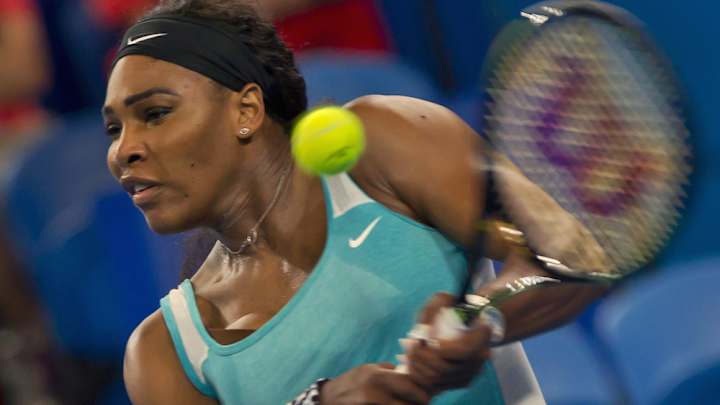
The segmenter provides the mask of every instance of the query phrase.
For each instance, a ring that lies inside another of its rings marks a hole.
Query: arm
[[[128,393],[133,404],[142,405],[218,405],[217,401],[202,394],[196,390],[185,374],[176,353],[169,333],[162,318],[161,311],[156,311],[141,323],[133,333],[128,341],[124,364],[124,379]]]
[[[345,106],[360,115],[366,128],[367,142],[366,152],[351,173],[355,181],[376,200],[402,214],[436,228],[463,245],[469,246],[475,239],[473,224],[483,211],[484,179],[473,166],[477,163],[480,137],[453,113],[443,107],[425,101],[404,97],[368,96],[356,100]],[[432,396],[442,391],[467,385],[474,377],[489,356],[489,330],[479,323],[459,339],[442,341],[431,347],[418,341],[404,341],[407,357],[421,360],[411,362],[409,375],[394,373],[395,377],[410,377],[411,384],[399,379],[416,393],[418,388]],[[552,292],[530,293],[502,307],[508,326],[506,336],[512,340],[554,327],[579,313],[589,302],[602,292],[593,288],[565,285]],[[320,395],[320,403],[346,403],[337,399],[369,399],[368,393],[391,390],[400,385],[395,383],[383,388],[381,383],[394,375],[386,374],[377,379],[360,379],[354,374],[361,369],[355,369],[323,385]],[[482,287],[480,294],[504,288],[504,282],[526,275],[545,273],[515,251],[508,253],[500,244],[494,253],[507,257],[501,278]],[[433,310],[452,303],[452,297],[440,294],[433,298],[421,316],[421,321],[428,322],[427,318]],[[357,382],[361,380],[368,382],[366,388]]]
[[[4,14],[0,14],[0,60],[4,61],[0,65],[0,77],[12,79],[2,81],[0,85],[0,103],[4,103],[37,97],[47,87],[49,80],[48,63],[42,31],[38,18],[32,11],[28,10]]]
[[[444,107],[420,100],[404,97],[369,96],[353,101],[348,107],[359,114],[365,125],[368,139],[366,153],[356,170],[364,172],[362,178],[374,179],[373,184],[399,205],[392,208],[430,225],[467,247],[474,239],[473,223],[483,213],[484,178],[473,168],[477,163],[481,146],[479,135],[453,113]],[[555,288],[532,292],[516,297],[500,307],[507,321],[506,341],[517,340],[557,326],[575,317],[591,302],[604,293],[605,287],[582,285],[564,284]],[[486,295],[502,289],[507,282],[526,275],[549,275],[524,257],[519,251],[514,250],[493,258],[506,260],[503,271],[498,279],[481,287],[477,294]]]

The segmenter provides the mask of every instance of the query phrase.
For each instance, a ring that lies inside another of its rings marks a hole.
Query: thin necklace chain
[[[232,250],[223,243],[220,242],[224,249],[231,255],[237,255],[241,254],[249,247],[255,244],[257,240],[259,227],[272,209],[276,204],[286,183],[286,179],[290,171],[292,165],[290,162],[284,170],[278,182],[273,199],[271,201],[268,206],[255,225],[250,230],[248,234],[237,250]]]

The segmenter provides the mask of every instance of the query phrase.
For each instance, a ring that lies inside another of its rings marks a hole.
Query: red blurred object
[[[147,10],[156,3],[156,1],[144,0],[87,0],[87,4],[93,16],[100,25],[112,29],[123,29],[135,19],[141,15],[143,11]]]
[[[0,0],[0,15],[9,15],[14,13],[25,12],[30,12],[35,13],[37,9],[37,3],[33,0]]]
[[[276,23],[279,32],[289,47],[295,51],[322,48],[345,49],[368,51],[390,51],[390,46],[385,26],[378,9],[373,0],[345,0],[315,7],[307,11],[290,16]]]
[[[318,5],[306,11],[294,14],[275,23],[277,29],[289,47],[295,51],[319,48],[347,49],[371,51],[390,51],[390,44],[384,22],[374,0],[345,0]],[[91,13],[100,26],[112,29],[123,29],[136,18],[154,5],[156,1],[146,0],[86,0]]]
[[[7,123],[14,122],[18,120],[31,114],[37,113],[38,108],[34,105],[30,103],[16,103],[18,104],[6,105],[0,104],[0,126]]]

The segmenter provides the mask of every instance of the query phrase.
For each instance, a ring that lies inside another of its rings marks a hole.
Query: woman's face
[[[158,233],[174,233],[200,226],[213,226],[232,202],[229,198],[238,184],[238,173],[242,171],[241,147],[236,137],[238,116],[229,103],[227,93],[209,79],[195,72],[170,63],[143,56],[123,57],[115,67],[109,80],[103,115],[107,132],[111,140],[107,156],[107,164],[114,177],[119,180],[138,208],[143,212],[150,227]]]

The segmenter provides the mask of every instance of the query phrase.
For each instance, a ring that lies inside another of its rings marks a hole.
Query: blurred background
[[[159,237],[149,232],[141,215],[107,172],[104,161],[107,144],[100,117],[108,65],[124,28],[154,2],[146,0],[0,0],[0,335],[0,404],[129,404],[121,380],[124,344],[132,329],[158,306],[158,299],[178,284],[182,257],[182,237]],[[651,270],[630,280],[567,327],[525,341],[527,352],[549,404],[720,404],[720,295],[713,289],[720,284],[720,242],[715,231],[720,228],[720,128],[720,44],[720,29],[710,0],[675,2],[619,0],[613,2],[638,16],[667,53],[688,92],[697,161],[688,212],[670,246]],[[311,105],[330,98],[339,103],[370,93],[410,95],[435,101],[454,110],[478,130],[481,116],[480,68],[493,36],[532,1],[514,0],[256,0],[265,15],[273,21],[296,54],[308,84]]]

